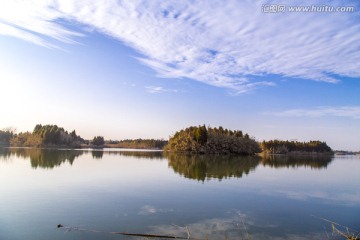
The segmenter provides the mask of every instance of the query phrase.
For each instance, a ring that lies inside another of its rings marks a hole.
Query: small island
[[[239,130],[232,131],[222,127],[216,128],[207,127],[205,125],[201,126],[192,126],[177,132],[170,138],[168,143],[164,149],[165,151],[182,153],[211,154],[229,154],[250,155],[254,155],[261,152],[259,145],[254,139],[250,138],[248,134],[243,134],[243,132]]]

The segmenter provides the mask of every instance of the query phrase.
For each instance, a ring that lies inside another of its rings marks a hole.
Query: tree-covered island
[[[216,128],[208,127],[204,126],[192,126],[177,132],[170,138],[168,143],[164,149],[165,151],[185,153],[216,154],[231,154],[250,155],[254,155],[261,152],[259,145],[254,139],[250,138],[248,134],[243,134],[243,132],[238,130],[232,131],[222,127]]]

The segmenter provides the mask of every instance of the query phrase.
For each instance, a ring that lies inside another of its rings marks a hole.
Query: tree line
[[[331,153],[332,149],[325,143],[327,142],[317,141],[302,142],[294,141],[270,140],[271,141],[264,141],[261,143],[261,147],[264,153],[277,154],[283,154],[291,152],[320,153]]]
[[[101,147],[133,148],[142,149],[163,149],[167,142],[166,140],[148,139],[137,139],[133,140],[129,139],[119,141],[110,140],[106,141],[103,136],[96,136],[91,140],[85,140],[77,134],[75,130],[69,132],[63,128],[56,125],[45,125],[37,124],[34,128],[32,132],[24,132],[16,133],[15,128],[6,128],[0,131],[0,146],[30,147],[69,147],[73,148],[88,147]]]
[[[75,130],[68,132],[63,128],[56,125],[45,125],[37,124],[32,132],[24,132],[16,133],[15,128],[7,128],[0,131],[0,146],[48,147],[57,147],[61,146],[74,148],[79,147],[97,147],[149,149],[163,149],[167,151],[174,152],[203,153],[251,155],[262,152],[272,154],[284,154],[293,152],[306,153],[332,153],[332,149],[324,142],[320,141],[313,141],[305,142],[274,140],[257,142],[246,133],[245,134],[240,130],[231,130],[221,127],[206,127],[205,125],[193,126],[177,131],[169,140],[145,139],[128,139],[119,141],[110,140],[106,141],[103,136],[96,136],[91,140],[85,140],[77,134]]]
[[[114,141],[110,140],[105,142],[105,146],[108,147],[122,148],[141,149],[163,149],[168,142],[168,141],[161,139],[143,139],[139,138],[141,139],[127,139],[118,141]]]

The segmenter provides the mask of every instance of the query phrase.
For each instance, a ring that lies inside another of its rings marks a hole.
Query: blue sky
[[[48,0],[28,1],[3,0],[0,12],[0,105],[2,112],[0,119],[0,128],[12,126],[21,131],[31,131],[37,123],[59,125],[69,130],[76,129],[78,134],[86,138],[101,134],[107,139],[148,138],[167,138],[176,131],[191,125],[203,124],[242,130],[259,140],[279,139],[304,141],[313,140],[326,141],[333,149],[360,150],[360,1],[264,1],[162,1],[158,0],[116,1],[52,1]],[[289,6],[347,6],[354,7],[352,12],[289,12]],[[264,6],[276,6],[280,4],[286,7],[285,12],[263,13]]]

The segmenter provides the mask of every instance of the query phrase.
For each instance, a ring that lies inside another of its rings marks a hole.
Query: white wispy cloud
[[[232,89],[239,93],[247,92],[262,86],[271,86],[276,84],[266,79],[269,74],[292,78],[300,78],[331,83],[335,83],[339,81],[337,76],[360,77],[360,25],[358,12],[350,13],[280,13],[266,14],[261,11],[263,4],[278,4],[277,1],[228,0],[224,1],[163,1],[159,0],[147,1],[143,0],[113,1],[68,0],[60,1],[53,0],[19,1],[5,0],[1,2],[0,15],[0,34],[11,35],[49,48],[55,44],[47,38],[72,44],[80,34],[69,30],[60,24],[58,20],[77,22],[117,39],[138,51],[142,56],[139,60],[155,70],[160,77],[181,78],[189,78],[214,86]],[[345,2],[340,0],[328,1],[310,1],[293,0],[285,2],[288,6],[295,5],[320,6],[324,5],[345,6]],[[360,9],[358,1],[350,1],[350,5]]]
[[[17,1],[7,0],[1,1],[0,14],[0,35],[6,35],[19,38],[49,48],[59,48],[56,44],[51,42],[54,40],[71,44],[76,43],[74,37],[84,36],[83,34],[73,31],[68,30],[56,21],[68,17],[60,12],[54,6],[54,1],[41,0],[37,1],[29,1],[21,0]]]
[[[293,109],[281,111],[270,112],[266,112],[263,114],[267,115],[270,115],[282,117],[310,117],[314,118],[325,117],[346,117],[356,119],[360,119],[360,106],[342,106],[338,107],[320,107],[312,109]]]
[[[175,89],[167,89],[160,86],[148,86],[146,87],[145,87],[147,92],[150,93],[161,93],[170,92],[175,93],[179,91]]]

